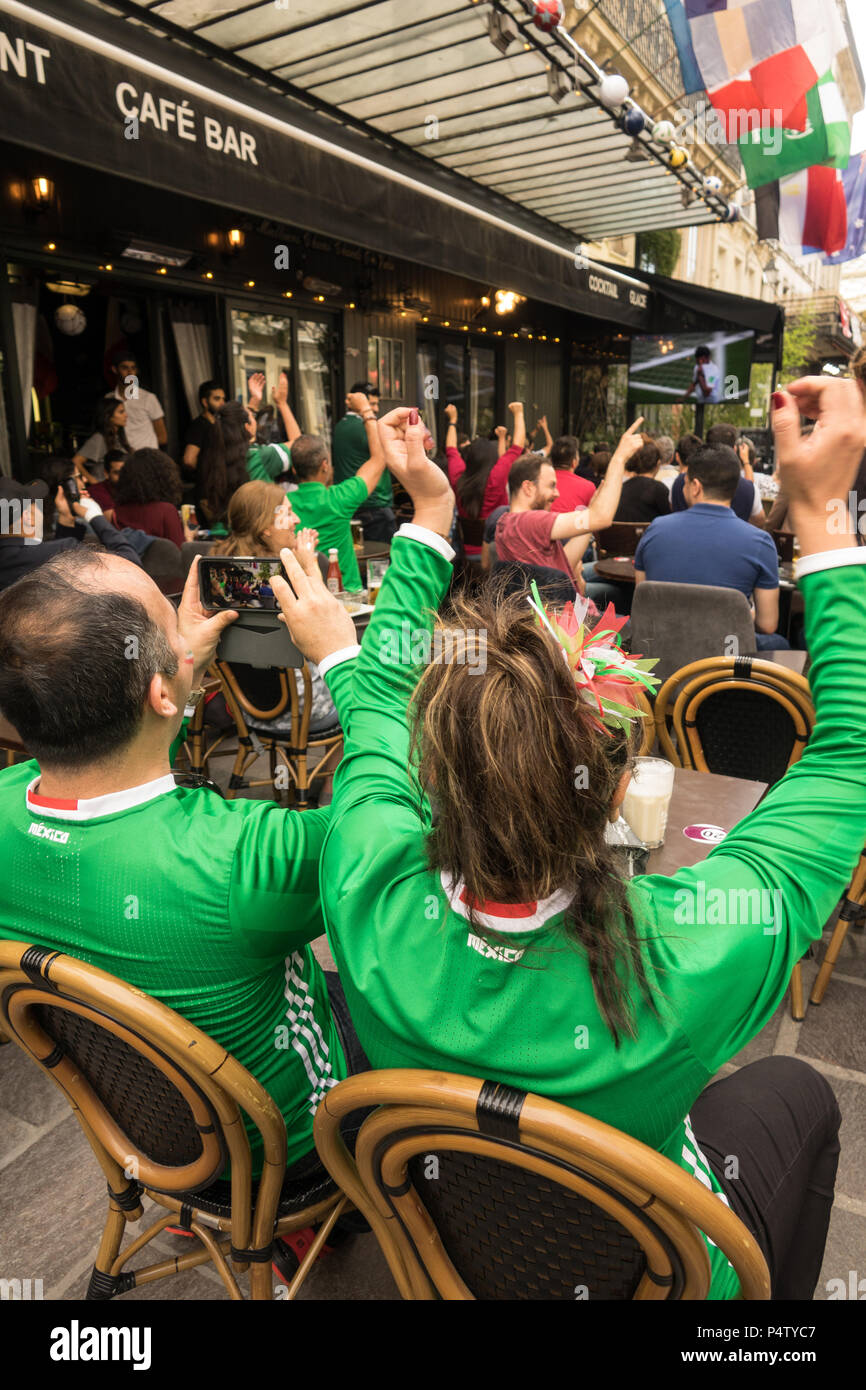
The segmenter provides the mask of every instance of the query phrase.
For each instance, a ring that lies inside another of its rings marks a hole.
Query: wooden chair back
[[[614,522],[611,526],[596,534],[596,543],[600,553],[615,555],[634,556],[639,542],[650,523],[622,522]]]
[[[107,1179],[111,1203],[101,1254],[111,1250],[111,1261],[97,1258],[88,1298],[109,1298],[143,1280],[128,1274],[121,1278],[99,1265],[116,1262],[124,1222],[140,1218],[142,1193],[169,1209],[156,1228],[160,1230],[180,1213],[195,1211],[196,1195],[211,1187],[230,1161],[230,1250],[235,1271],[253,1266],[254,1297],[271,1297],[270,1251],[286,1167],[287,1137],[282,1113],[262,1086],[225,1048],[167,1006],[105,971],[55,950],[0,939],[0,1027],[63,1091]],[[262,1137],[263,1171],[253,1198],[251,1152],[241,1113],[245,1113]],[[241,1297],[226,1263],[207,1248],[204,1254],[183,1257],[187,1265],[213,1259],[233,1297]],[[174,1272],[175,1260],[154,1267],[153,1278]],[[124,1260],[157,1231],[152,1229],[124,1254]],[[217,1243],[197,1229],[206,1246]]]
[[[774,784],[799,759],[814,726],[815,713],[808,682],[804,677],[784,667],[754,657],[713,657],[689,664],[674,672],[658,691],[655,703],[656,732],[663,754],[678,766]]]
[[[417,1070],[383,1070],[355,1075],[327,1092],[313,1124],[317,1150],[326,1169],[372,1224],[403,1298],[462,1300],[705,1299],[710,1285],[710,1263],[701,1230],[724,1251],[736,1270],[745,1299],[768,1299],[770,1291],[768,1269],[753,1236],[720,1198],[662,1155],[610,1126],[564,1106],[502,1084],[447,1073]],[[362,1125],[353,1160],[339,1134],[340,1117],[362,1106],[378,1106]]]

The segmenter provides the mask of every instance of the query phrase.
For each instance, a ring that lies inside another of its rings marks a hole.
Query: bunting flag
[[[691,94],[704,91],[705,85],[692,43],[689,23],[682,0],[664,0],[673,38],[676,46],[681,70],[683,94]]]
[[[692,49],[710,100],[725,119],[731,143],[743,135],[741,112],[757,113],[750,125],[778,123],[790,129],[805,130],[808,115],[805,95],[831,67],[836,54],[848,43],[835,6],[822,5],[814,0],[683,0],[689,25]]]
[[[749,187],[756,188],[819,164],[825,164],[844,170],[849,163],[851,134],[841,92],[831,72],[827,72],[821,81],[807,93],[807,121],[804,131],[773,125],[753,130],[741,136],[738,145]]]
[[[820,165],[760,187],[756,193],[756,213],[758,238],[777,240],[787,249],[797,254],[810,254],[818,250],[830,255],[843,249],[847,240],[847,207],[841,171]]]
[[[824,263],[832,265],[846,262],[859,257],[866,251],[866,151],[852,158],[842,176],[843,187],[847,208],[847,237],[843,249],[824,256]]]

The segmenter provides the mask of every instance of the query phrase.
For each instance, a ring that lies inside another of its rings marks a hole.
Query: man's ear
[[[164,719],[174,718],[178,712],[178,704],[164,673],[156,673],[153,677],[148,688],[146,704],[157,717]]]

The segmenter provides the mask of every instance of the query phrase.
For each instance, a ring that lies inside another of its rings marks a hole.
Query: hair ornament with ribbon
[[[534,581],[528,600],[541,624],[548,630],[561,649],[574,678],[579,699],[592,707],[594,722],[605,732],[629,728],[635,720],[646,717],[645,712],[634,704],[630,692],[641,686],[651,695],[660,683],[658,678],[650,673],[658,660],[625,654],[620,647],[620,631],[628,620],[617,616],[611,603],[598,621],[591,629],[587,624],[588,601],[569,602],[557,614],[545,608]]]

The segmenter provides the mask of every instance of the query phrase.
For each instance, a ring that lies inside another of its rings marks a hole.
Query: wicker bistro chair
[[[232,1299],[243,1299],[236,1275],[248,1269],[251,1299],[273,1298],[271,1257],[274,1238],[323,1222],[287,1292],[293,1299],[347,1201],[320,1171],[291,1184],[286,1177],[286,1135],[284,1119],[265,1089],[218,1043],[163,1004],[105,972],[62,953],[14,941],[0,940],[0,1025],[64,1092],[108,1182],[109,1208],[86,1298],[102,1300],[212,1260]],[[123,1267],[168,1225],[179,1226],[197,1237],[196,1249],[129,1272]],[[142,1218],[141,1196],[151,1199],[165,1211],[121,1253],[126,1226]],[[249,1144],[240,1111],[244,1110],[263,1137],[264,1159],[261,1179],[252,1179]],[[231,1182],[218,1177],[230,1160]]]
[[[231,800],[239,788],[271,785],[280,799],[276,781],[278,762],[286,768],[290,801],[301,810],[307,809],[309,788],[318,780],[333,772],[341,756],[343,733],[338,723],[310,734],[312,685],[308,666],[304,663],[302,670],[304,693],[302,706],[299,699],[293,669],[274,668],[258,669],[218,660],[214,664],[229,710],[238,730],[238,750],[226,795]],[[253,743],[253,733],[268,754],[271,778],[247,782],[243,774],[258,755]],[[310,749],[323,749],[323,755],[311,773],[307,761]],[[270,705],[260,704],[265,699],[272,701]],[[275,728],[273,719],[282,721]]]
[[[753,657],[716,657],[694,662],[674,673],[658,691],[655,704],[656,730],[661,750],[675,765],[718,774],[757,780],[773,785],[802,754],[815,722],[815,712],[807,679],[783,667]],[[792,1018],[801,1022],[805,1012],[801,962],[796,963],[790,981]],[[670,717],[677,744],[674,748],[668,723]]]
[[[772,786],[801,755],[816,720],[808,681],[797,673],[755,657],[711,657],[685,665],[671,675],[657,692],[654,708],[657,734],[664,755],[680,767],[763,781]]]
[[[746,1299],[769,1299],[770,1283],[766,1264],[755,1240],[731,1210],[694,1178],[646,1145],[584,1114],[505,1085],[452,1074],[418,1070],[385,1070],[358,1074],[329,1091],[318,1109],[313,1130],[320,1158],[336,1182],[369,1220],[404,1299],[565,1300],[699,1300],[707,1297],[711,1266],[699,1231],[704,1231],[727,1255],[736,1270]],[[380,1106],[362,1125],[353,1161],[339,1133],[340,1118],[359,1106]]]

